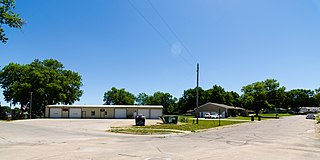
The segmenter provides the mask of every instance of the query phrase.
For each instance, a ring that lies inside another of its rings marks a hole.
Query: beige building
[[[48,118],[75,118],[102,119],[121,119],[132,118],[136,115],[141,114],[145,115],[146,118],[151,119],[156,119],[163,115],[163,106],[157,105],[47,105],[45,109],[45,117]]]

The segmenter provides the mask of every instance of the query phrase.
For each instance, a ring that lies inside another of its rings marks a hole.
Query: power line
[[[154,30],[158,33],[161,38],[170,46],[172,45],[168,39],[152,24],[142,13],[131,1],[132,0],[127,0],[133,9],[148,23],[153,29]],[[187,59],[182,56],[180,56],[184,61],[190,65],[193,65],[188,61],[187,60]]]
[[[186,50],[190,56],[191,56],[194,61],[195,62],[196,62],[195,58],[191,52],[186,46],[176,33],[172,28],[166,21],[160,13],[154,6],[150,0],[147,0],[147,1],[152,8],[160,18],[162,21],[167,27],[174,36],[182,45]]]
[[[133,3],[129,0],[127,0],[132,7],[133,8],[134,8],[139,15],[154,29],[160,36],[168,45],[172,45],[171,44],[159,30],[147,19],[137,7],[135,7]]]

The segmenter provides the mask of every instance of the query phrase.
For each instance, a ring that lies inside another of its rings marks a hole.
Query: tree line
[[[83,93],[81,89],[82,83],[82,77],[76,72],[65,69],[62,63],[54,59],[49,59],[41,61],[37,59],[31,63],[22,65],[14,63],[10,63],[0,69],[0,83],[5,100],[15,105],[20,105],[21,111],[29,111],[31,105],[33,116],[44,116],[45,105],[60,104],[72,104],[76,101],[79,101]],[[222,87],[218,85],[213,85],[213,87],[206,90],[200,87],[198,88],[199,94],[199,106],[209,102],[217,103],[240,107],[259,113],[261,111],[276,108],[281,108],[297,112],[301,106],[320,106],[320,89],[311,90],[309,89],[294,89],[287,91],[285,87],[280,85],[278,81],[274,79],[265,79],[267,80],[252,83],[242,87],[240,96],[237,92],[231,91],[227,91]],[[185,90],[180,98],[175,97],[169,93],[158,91],[149,96],[143,92],[136,95],[133,94],[123,88],[118,89],[114,87],[104,93],[103,100],[104,104],[122,105],[163,105],[165,114],[177,114],[186,113],[193,110],[196,106],[196,88],[192,88]]]
[[[288,111],[297,112],[299,111],[299,107],[306,106],[320,106],[320,89],[311,90],[307,89],[293,89],[287,92],[285,87],[280,85],[278,81],[274,79],[265,79],[267,80],[252,83],[242,87],[242,95],[240,95],[236,92],[232,91],[226,91],[223,87],[216,85],[209,89],[205,90],[200,87],[198,88],[199,96],[199,106],[209,102],[224,104],[232,106],[242,107],[249,110],[253,110],[257,115],[260,111],[277,108],[281,108]],[[112,87],[110,91],[105,92],[103,101],[107,104],[132,105],[134,104],[141,105],[163,105],[165,114],[179,114],[191,111],[196,107],[196,88],[191,88],[184,91],[182,97],[176,98],[169,93],[161,92],[160,91],[156,92],[152,95],[148,95],[145,93],[140,93],[136,96],[123,88],[119,89]]]

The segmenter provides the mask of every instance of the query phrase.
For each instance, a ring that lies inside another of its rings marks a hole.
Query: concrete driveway
[[[314,120],[306,120],[304,116],[294,116],[276,120],[270,120],[212,129],[205,132],[164,136],[139,136],[107,133],[103,131],[114,125],[132,125],[134,120],[68,120],[58,119],[36,120],[29,120],[10,122],[0,122],[0,159],[20,160],[23,159],[33,160],[44,159],[133,159],[193,159],[242,159],[246,160],[277,159],[299,160],[304,159],[311,160],[320,159],[320,139],[316,138],[315,129],[316,125]],[[157,123],[157,121],[151,121],[148,123]]]

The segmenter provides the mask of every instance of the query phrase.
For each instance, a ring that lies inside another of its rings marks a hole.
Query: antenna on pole
[[[199,88],[198,90],[199,84],[199,63],[197,63],[197,79],[196,94],[196,108],[200,107],[199,106]],[[196,111],[196,124],[198,124],[198,119],[199,115],[198,111]]]

